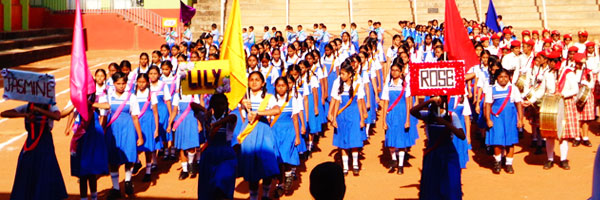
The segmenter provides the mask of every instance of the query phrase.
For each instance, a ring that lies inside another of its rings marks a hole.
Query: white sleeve
[[[163,89],[164,100],[171,100],[172,98],[171,94],[167,85],[166,83],[163,88]]]
[[[270,109],[277,105],[278,105],[277,102],[277,101],[274,95],[271,95],[266,109]]]
[[[179,106],[179,102],[181,101],[181,97],[180,99],[179,95],[177,95],[173,97],[172,106]]]
[[[366,73],[362,73],[361,78],[362,78],[362,82],[363,84],[367,84],[371,82],[371,81],[367,73],[365,72]]]
[[[131,115],[138,115],[140,114],[140,110],[136,95],[135,94],[131,94],[130,99],[129,97],[130,111]]]
[[[201,102],[200,99],[200,96],[198,95],[193,95],[189,98],[192,98],[192,102],[198,104],[202,103]]]
[[[310,88],[312,91],[312,88],[318,88],[319,86],[319,80],[317,76],[313,76],[315,77],[311,77],[310,84],[311,87]]]
[[[511,90],[511,97],[510,97],[513,102],[516,103],[522,102],[522,98],[520,93],[517,87],[513,85]]]
[[[150,98],[151,102],[151,105],[156,105],[158,102],[156,93],[152,92],[150,92],[151,96]]]
[[[309,84],[308,83],[304,83],[301,89],[302,89],[303,93],[302,97],[303,96],[308,96],[311,91],[310,90]]]
[[[468,116],[472,115],[472,112],[467,98],[463,98],[463,102],[460,104],[462,104],[464,108],[463,109],[462,115],[464,116]]]
[[[390,48],[388,48],[387,55],[386,55],[389,59],[393,59],[393,50],[390,46]]]
[[[59,108],[57,107],[59,106],[53,105],[51,106],[49,111],[52,112],[60,112]]]
[[[383,86],[381,96],[381,100],[388,100],[389,102],[389,80],[387,80]]]
[[[489,86],[491,87],[485,87],[484,90],[485,98],[484,102],[487,103],[492,103],[494,102],[493,97],[492,90],[493,92],[492,87],[494,86]]]
[[[331,98],[335,99],[336,100],[340,100],[341,102],[341,95],[338,94],[338,89],[340,84],[340,80],[338,77],[333,83],[331,94],[330,93]]]
[[[292,101],[293,102],[289,102],[293,104],[292,109],[292,114],[296,114],[300,113],[303,109],[303,101],[302,101],[298,98],[296,98],[292,97],[290,101]]]
[[[358,99],[364,99],[365,95],[365,89],[364,84],[359,84],[359,88],[358,86],[357,91],[355,91],[357,98]]]
[[[409,78],[408,76],[406,80],[405,84],[406,83],[405,87],[404,91],[405,89],[405,97],[409,97],[413,94],[411,94],[410,85]]]

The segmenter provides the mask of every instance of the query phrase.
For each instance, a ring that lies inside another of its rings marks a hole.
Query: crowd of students
[[[237,176],[249,182],[250,199],[258,199],[260,182],[263,186],[262,199],[279,198],[291,189],[292,183],[297,179],[296,168],[316,151],[318,138],[329,129],[334,129],[332,145],[340,152],[343,174],[360,175],[359,155],[370,136],[377,120],[383,120],[386,150],[391,156],[388,166],[390,173],[402,174],[407,154],[420,137],[417,126],[420,120],[424,123],[427,140],[419,195],[423,199],[462,199],[460,173],[469,160],[470,136],[480,141],[494,157],[492,173],[514,173],[513,162],[514,146],[522,138],[524,123],[532,125],[532,146],[536,148],[536,154],[542,154],[545,147],[548,160],[543,169],[551,169],[554,162],[554,147],[557,140],[560,151],[560,167],[568,170],[568,141],[574,146],[591,146],[589,124],[596,118],[597,100],[593,94],[583,103],[577,104],[576,96],[582,86],[595,90],[599,65],[598,48],[585,31],[577,32],[578,39],[575,43],[569,33],[563,36],[557,31],[523,31],[518,40],[509,25],[496,34],[484,25],[465,20],[465,24],[480,62],[478,66],[467,66],[465,95],[425,97],[411,95],[409,69],[412,63],[445,61],[443,25],[434,20],[425,25],[417,25],[413,22],[399,21],[399,28],[384,30],[379,22],[369,21],[368,28],[359,31],[353,22],[348,31],[344,23],[339,35],[329,33],[325,24],[315,24],[312,30],[287,26],[284,33],[265,26],[262,40],[258,43],[252,26],[244,29],[243,36],[247,59],[248,93],[235,109],[229,110],[226,95],[186,95],[181,93],[179,81],[189,61],[215,60],[219,58],[219,33],[215,24],[212,32],[203,34],[194,43],[187,24],[181,44],[175,43],[178,34],[172,30],[165,35],[166,43],[150,54],[141,53],[136,69],[127,59],[95,71],[96,93],[89,96],[90,121],[85,121],[71,105],[60,112],[56,106],[29,104],[3,112],[2,117],[24,117],[29,135],[17,168],[17,177],[41,169],[52,177],[35,183],[41,184],[53,181],[52,188],[32,185],[20,178],[15,179],[12,196],[16,199],[43,197],[67,198],[50,135],[53,120],[69,117],[67,133],[72,133],[71,154],[71,174],[80,178],[81,198],[87,199],[88,184],[91,192],[88,199],[97,199],[96,181],[99,175],[110,174],[113,186],[109,193],[111,199],[120,197],[119,166],[125,166],[124,190],[127,195],[133,195],[132,175],[142,169],[141,154],[145,160],[144,182],[151,181],[158,162],[180,161],[180,180],[198,176],[198,199],[232,199]],[[554,136],[540,134],[540,101],[548,95],[557,95],[564,100],[565,129]],[[384,41],[388,35],[392,35],[390,47],[384,50]],[[269,191],[274,181],[276,192]],[[367,33],[361,40],[359,33]],[[39,157],[50,157],[39,162]]]

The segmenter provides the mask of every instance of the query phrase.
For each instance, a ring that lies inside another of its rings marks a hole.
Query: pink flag
[[[76,0],[76,15],[74,24],[74,28],[72,45],[70,77],[70,97],[73,104],[85,121],[88,121],[88,112],[87,95],[90,94],[95,93],[95,84],[88,66],[87,61],[82,26],[80,6],[79,0]]]

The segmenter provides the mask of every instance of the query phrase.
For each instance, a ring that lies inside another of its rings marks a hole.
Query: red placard
[[[411,95],[416,96],[426,96],[449,95],[465,95],[465,84],[464,79],[465,63],[462,61],[443,61],[441,62],[411,63],[409,68],[410,72],[410,83]]]

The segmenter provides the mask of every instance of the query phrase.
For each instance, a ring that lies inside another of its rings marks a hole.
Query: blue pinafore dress
[[[162,142],[167,142],[172,141],[172,134],[168,134],[166,131],[167,127],[168,129],[169,122],[169,118],[170,116],[168,106],[172,106],[169,104],[165,103],[165,97],[164,90],[160,87],[158,92],[157,90],[157,109],[159,117],[159,141]],[[169,88],[166,82],[164,88],[168,88],[167,92]]]
[[[140,127],[142,131],[142,135],[145,143],[141,146],[137,147],[137,151],[149,152],[153,152],[157,150],[162,148],[162,143],[158,137],[154,138],[154,133],[156,129],[156,125],[154,119],[154,114],[152,108],[152,104],[150,99],[145,97],[141,98],[138,95],[138,104],[140,109],[140,116],[142,112],[145,114],[139,117]],[[142,110],[147,101],[149,104],[145,110],[146,111]]]
[[[466,164],[469,160],[469,158],[468,151],[471,150],[471,145],[469,144],[467,138],[463,140],[457,137],[453,137],[452,141],[458,154],[461,168],[466,168]],[[458,97],[454,96],[452,96],[449,101],[448,106],[449,104],[449,110],[452,112],[456,113],[461,122],[462,126],[463,127],[456,127],[459,128],[463,128],[466,134],[466,129],[465,116],[462,114],[464,109],[464,105],[460,102],[457,103],[455,108],[454,106],[457,100],[460,101]]]
[[[494,101],[492,105],[490,117],[494,124],[495,125],[487,130],[487,135],[485,139],[486,145],[510,146],[518,143],[517,114],[516,106],[509,99],[505,107],[501,113],[497,116],[493,113],[497,113],[509,93],[509,89],[502,91],[498,91],[496,86],[492,87],[492,92]]]
[[[78,139],[75,153],[71,155],[71,160],[70,164],[71,168],[71,175],[77,177],[82,177],[90,175],[101,175],[108,174],[109,170],[107,165],[108,161],[108,155],[103,128],[99,122],[97,111],[94,114],[94,121],[85,129],[85,134]],[[81,120],[81,116],[78,114],[75,124],[80,124]]]
[[[317,134],[322,131],[322,117],[320,116],[324,115],[323,111],[320,108],[320,101],[321,103],[319,96],[315,97],[317,98],[317,103],[315,106],[314,101],[315,95],[320,95],[317,93],[318,94],[313,94],[312,89],[307,78],[303,78],[304,81],[306,85],[309,89],[307,96],[306,96],[308,100],[308,108],[304,109],[307,114],[307,133],[313,134]],[[317,116],[315,116],[315,108],[316,106],[320,114]],[[310,78],[312,82],[313,80],[312,79],[318,79],[316,78],[318,77],[314,76]],[[317,86],[317,91],[320,91],[318,87]],[[312,75],[308,75],[306,76],[310,76]],[[309,73],[311,72],[306,72]]]
[[[401,95],[399,102],[396,105],[391,111],[387,112],[386,122],[388,126],[385,137],[385,147],[404,148],[410,147],[415,144],[415,140],[413,140],[409,133],[405,128],[405,123],[408,116],[405,114],[407,113],[406,108],[407,98],[405,97],[406,93],[404,93],[402,87],[390,87],[389,95],[390,101],[390,107],[396,99]],[[383,108],[387,110],[389,108]]]
[[[177,116],[174,121],[174,125],[181,117],[184,117],[182,121],[177,128],[174,133],[174,144],[175,148],[182,150],[186,150],[199,147],[200,143],[203,139],[202,134],[199,133],[198,128],[198,120],[194,115],[194,111],[192,110],[189,111],[185,117],[183,115],[185,111],[191,104],[192,98],[198,98],[196,97],[190,97],[187,101],[181,100],[178,104],[178,111]],[[181,98],[180,96],[175,98]]]
[[[110,126],[106,128],[106,132],[105,137],[108,149],[109,157],[109,163],[113,165],[119,165],[127,163],[133,163],[137,161],[137,134],[133,124],[132,116],[130,112],[130,105],[127,101],[122,111],[114,122]],[[118,108],[123,101],[115,98],[111,94],[110,112],[111,114],[106,118],[110,121]],[[136,98],[133,95],[129,98]],[[127,95],[125,92],[121,95]]]
[[[279,162],[291,165],[297,166],[300,164],[298,148],[295,144],[296,135],[296,131],[294,125],[292,116],[293,106],[294,100],[291,98],[275,123],[272,127],[273,134],[276,141],[279,153]],[[301,126],[300,122],[298,125]]]
[[[334,132],[333,141],[333,145],[339,148],[343,149],[360,148],[364,146],[363,141],[367,139],[363,129],[360,126],[360,120],[358,104],[358,98],[355,94],[350,105],[338,115],[336,120],[338,127]],[[341,96],[342,100],[340,102],[340,109],[344,107],[351,98],[347,92],[343,92]]]

